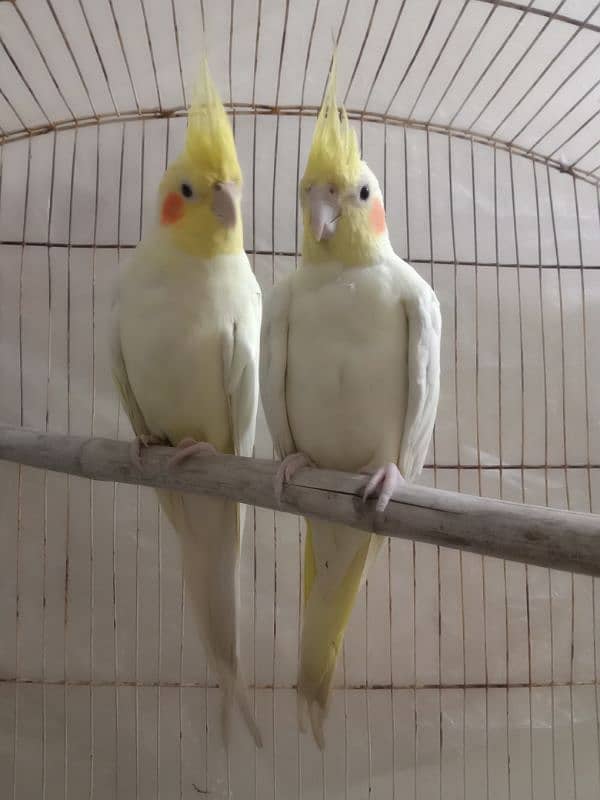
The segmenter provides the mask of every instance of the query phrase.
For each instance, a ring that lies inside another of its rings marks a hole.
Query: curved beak
[[[338,220],[340,216],[340,206],[336,195],[331,194],[329,185],[314,185],[309,189],[310,221],[311,225],[316,241],[327,240],[334,234]]]
[[[235,226],[237,218],[237,202],[239,198],[240,190],[239,186],[233,182],[219,182],[214,185],[213,190],[212,209],[214,213],[220,221],[227,229]]]

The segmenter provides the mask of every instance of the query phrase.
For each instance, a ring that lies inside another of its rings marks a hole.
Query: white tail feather
[[[195,619],[212,667],[217,673],[222,694],[221,720],[223,740],[228,749],[231,733],[231,712],[236,703],[257,747],[262,747],[262,739],[252,711],[248,690],[240,672],[238,647],[239,627],[239,568],[241,537],[237,504],[222,498],[205,497],[169,492],[159,492],[161,504],[179,535],[187,594],[193,607]]]

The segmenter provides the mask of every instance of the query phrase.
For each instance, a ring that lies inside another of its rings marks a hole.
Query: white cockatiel
[[[258,360],[262,295],[244,250],[240,202],[242,178],[230,123],[204,62],[189,115],[185,146],[179,157],[169,166],[160,184],[157,220],[123,268],[114,305],[112,339],[113,375],[136,436],[136,457],[141,447],[160,442],[180,447],[175,462],[195,452],[220,452],[252,456],[258,398]],[[222,688],[223,737],[228,745],[231,707],[236,701],[258,746],[261,741],[240,671],[238,650],[239,562],[245,508],[229,500],[159,490],[160,503],[179,535],[186,586],[201,636]]]
[[[378,495],[376,510],[383,513],[395,488],[404,480],[413,480],[421,471],[432,434],[438,401],[441,318],[438,301],[431,287],[393,251],[388,237],[382,194],[376,177],[360,158],[357,141],[343,108],[337,113],[334,66],[319,116],[301,187],[304,228],[302,267],[274,288],[263,318],[261,353],[261,393],[267,420],[278,454],[284,459],[278,473],[278,491],[299,467],[312,463],[323,468],[370,473],[363,497]],[[355,599],[384,538],[335,523],[312,519],[308,521],[304,565],[304,607],[298,687],[299,721],[303,729],[307,710],[318,746],[324,747],[323,725],[337,657]]]

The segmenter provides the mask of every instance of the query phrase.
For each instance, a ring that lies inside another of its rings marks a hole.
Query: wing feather
[[[136,436],[152,433],[148,427],[130,384],[122,351],[120,334],[118,298],[114,299],[112,310],[110,337],[110,348],[112,375],[123,405]]]
[[[259,333],[261,314],[261,295],[257,285],[254,307],[245,314],[243,319],[235,321],[225,338],[223,348],[224,370],[226,395],[228,400],[235,454],[251,458],[254,444],[259,393],[258,372],[259,346]]]
[[[260,378],[261,396],[266,418],[277,455],[281,459],[297,450],[290,428],[287,414],[286,395],[286,381],[289,317],[289,311],[291,299],[291,280],[287,279],[276,285],[273,289],[264,313],[261,338]]]
[[[414,480],[421,471],[426,457],[434,426],[440,390],[440,359],[441,319],[439,303],[432,289],[424,282],[420,282],[415,286],[416,292],[403,304],[408,320],[408,394],[404,428],[398,464],[401,473],[408,480]]]

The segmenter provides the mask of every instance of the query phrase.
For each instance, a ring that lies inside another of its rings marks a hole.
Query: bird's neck
[[[354,236],[351,240],[341,240],[337,236],[329,240],[317,242],[311,232],[304,231],[302,254],[304,263],[319,264],[337,262],[346,267],[373,266],[381,262],[383,254],[382,243],[375,238],[361,240]]]
[[[222,226],[200,235],[194,231],[187,232],[183,234],[179,233],[172,241],[176,249],[185,255],[208,260],[220,255],[235,255],[243,252],[244,247],[242,222],[240,217],[234,226],[230,228]]]

